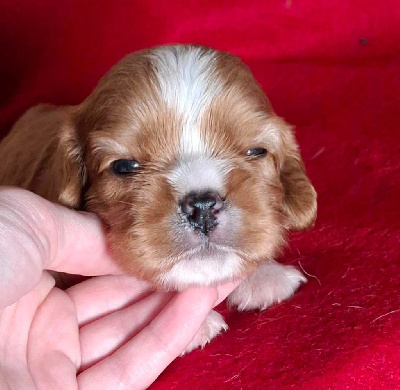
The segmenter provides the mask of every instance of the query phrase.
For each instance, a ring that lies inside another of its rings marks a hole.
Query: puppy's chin
[[[181,290],[189,286],[211,286],[238,279],[244,275],[244,262],[240,255],[229,249],[219,246],[205,248],[200,248],[187,253],[184,257],[174,264],[172,268],[161,275],[157,282],[167,289]]]

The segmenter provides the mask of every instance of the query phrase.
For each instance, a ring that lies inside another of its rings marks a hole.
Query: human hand
[[[215,288],[191,288],[179,293],[167,292],[154,292],[149,284],[122,273],[109,254],[100,222],[94,215],[73,211],[51,203],[27,191],[11,188],[2,188],[0,195],[0,389],[28,389],[84,389],[140,389],[148,387],[158,376],[185,348],[191,341],[210,310],[227,296],[237,285],[233,283]],[[71,287],[65,291],[55,287],[55,281],[47,270],[90,276],[95,276]]]

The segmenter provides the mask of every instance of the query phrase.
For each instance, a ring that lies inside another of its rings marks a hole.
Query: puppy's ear
[[[313,226],[317,215],[317,195],[306,173],[304,165],[291,126],[286,123],[283,119],[277,117],[273,119],[276,121],[275,126],[279,129],[281,136],[281,146],[278,154],[280,173],[280,179],[283,187],[284,193],[283,211],[286,217],[286,229],[296,231],[307,230]]]
[[[76,130],[71,115],[71,107],[57,107],[46,105],[40,105],[30,109],[20,118],[6,138],[0,143],[0,154],[2,158],[2,163],[0,169],[0,185],[7,185],[18,186],[30,190],[47,199],[73,208],[80,208],[82,204],[82,191],[85,181],[85,171],[80,147],[77,138]]]

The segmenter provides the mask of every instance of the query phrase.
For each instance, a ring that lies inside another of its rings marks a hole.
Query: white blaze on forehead
[[[200,158],[181,161],[179,165],[170,172],[167,178],[173,188],[177,191],[180,196],[183,196],[191,192],[201,192],[207,190],[211,190],[216,191],[222,194],[224,191],[224,186],[226,177],[230,169],[227,161],[217,159],[213,158],[204,157]]]
[[[170,46],[157,48],[149,55],[156,70],[156,75],[160,88],[161,95],[165,102],[180,115],[183,123],[180,141],[181,155],[204,155],[208,153],[207,142],[202,135],[199,127],[202,113],[208,108],[216,95],[220,92],[221,84],[216,73],[216,53],[199,47],[185,46]]]

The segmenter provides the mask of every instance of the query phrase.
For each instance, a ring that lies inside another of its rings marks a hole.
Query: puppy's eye
[[[266,149],[264,148],[253,148],[255,149],[250,149],[246,151],[246,156],[253,157],[260,157],[264,156],[268,153]]]
[[[113,173],[117,175],[127,175],[135,172],[139,170],[140,165],[137,161],[133,160],[125,159],[119,159],[121,160],[116,160],[111,163],[110,167]]]

